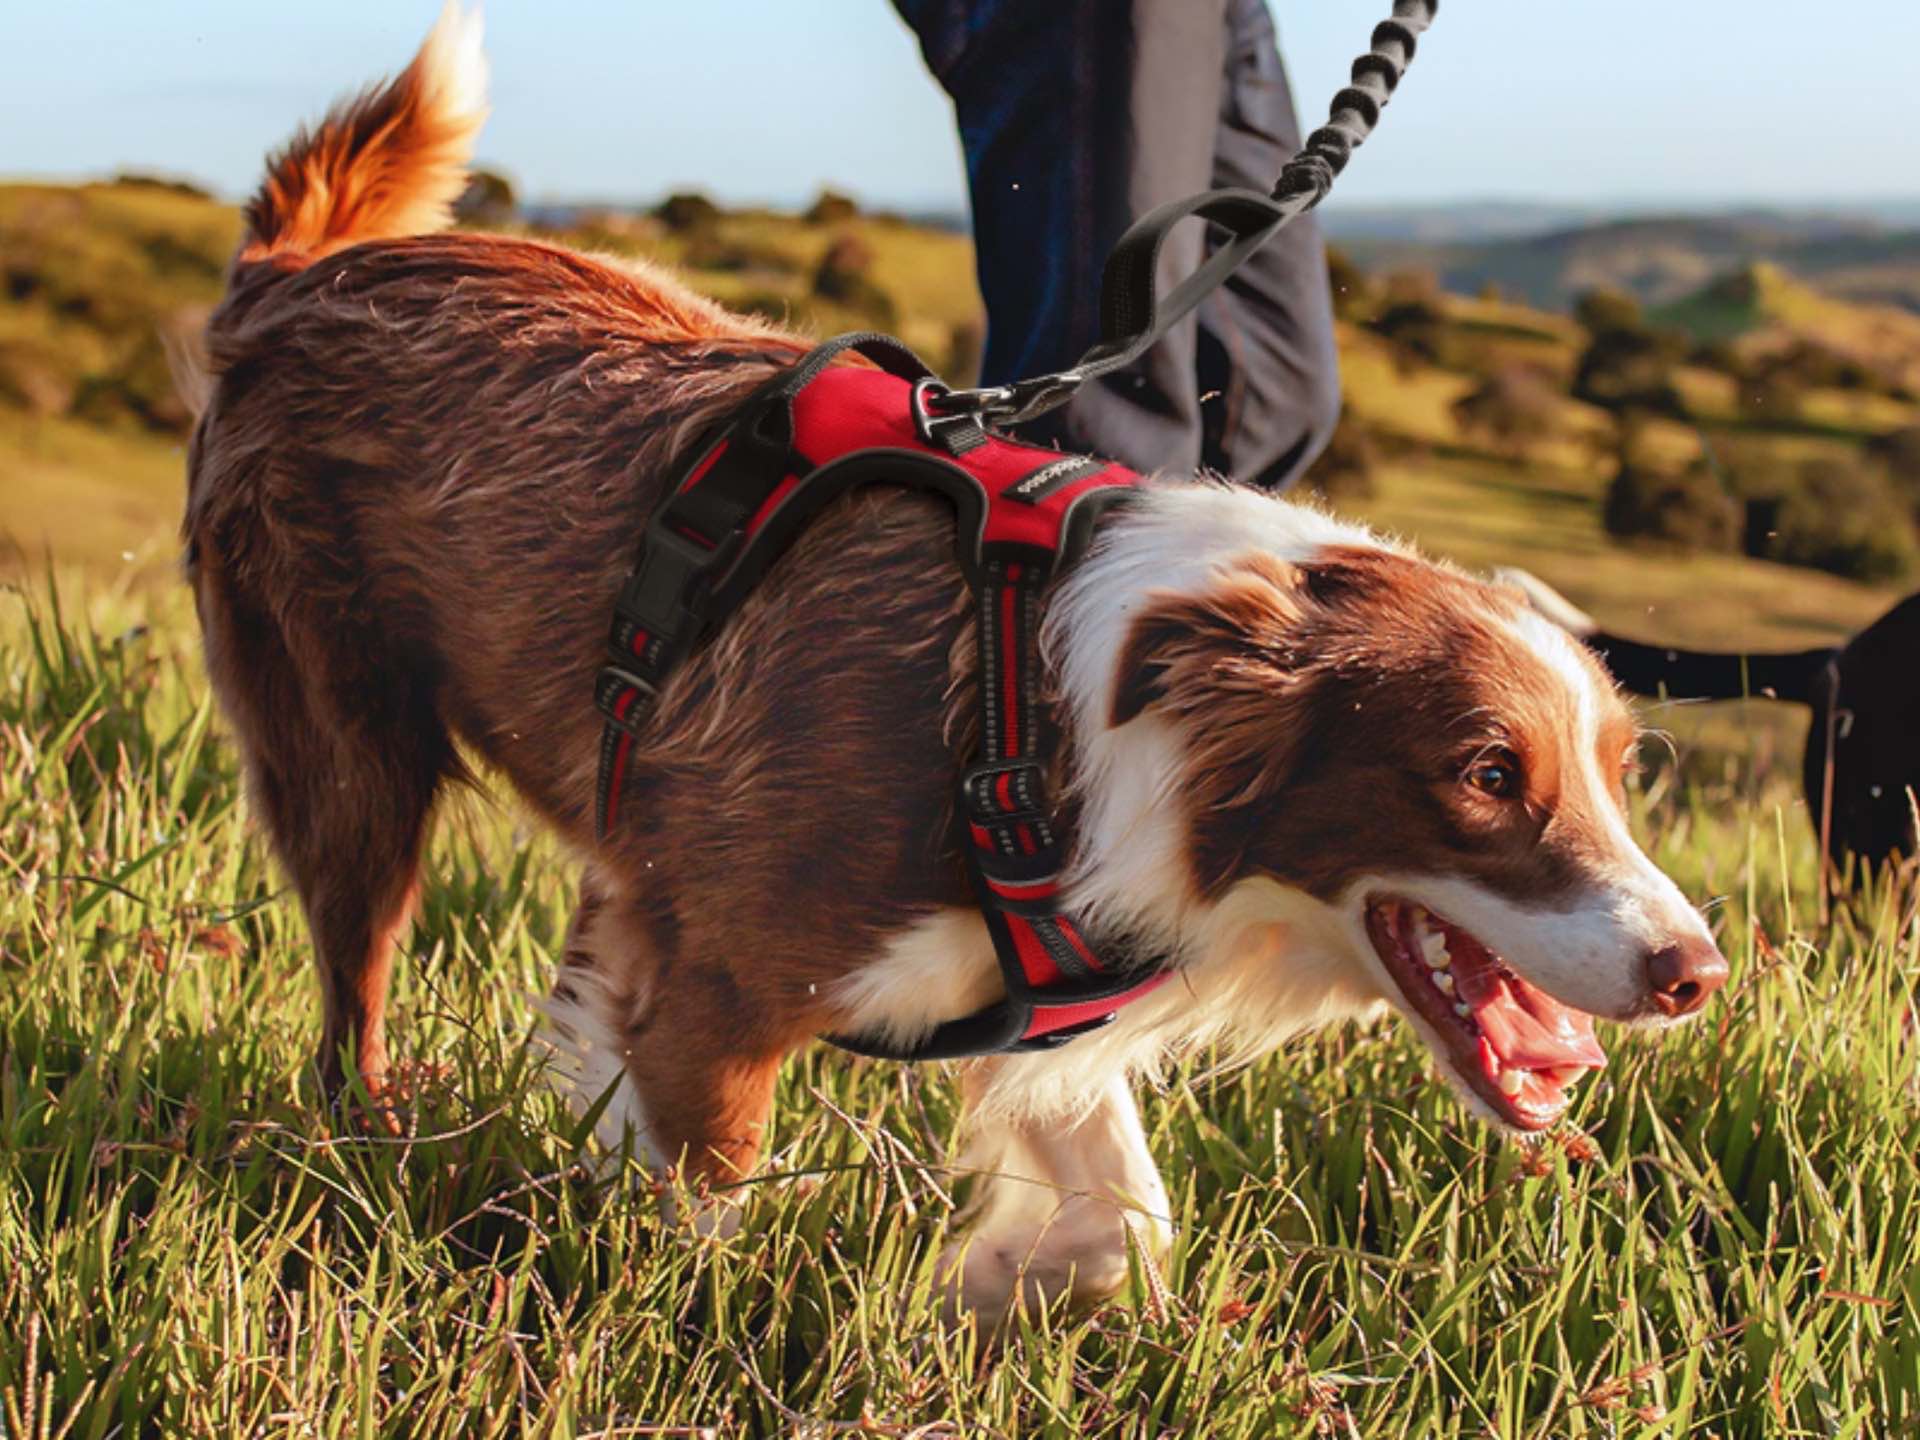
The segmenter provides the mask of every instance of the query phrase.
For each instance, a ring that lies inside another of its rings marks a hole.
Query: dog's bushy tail
[[[268,262],[296,267],[357,243],[429,232],[449,224],[452,205],[467,184],[473,142],[486,117],[487,66],[481,46],[481,16],[450,0],[411,64],[392,81],[336,106],[315,130],[303,130],[271,161],[263,185],[245,209],[248,228],[238,259],[241,264]]]

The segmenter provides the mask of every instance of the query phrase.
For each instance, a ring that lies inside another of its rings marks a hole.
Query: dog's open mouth
[[[1590,1070],[1603,1067],[1607,1059],[1594,1034],[1592,1016],[1558,1002],[1516,975],[1503,960],[1468,932],[1412,902],[1377,897],[1368,903],[1366,918],[1372,944],[1407,1002],[1441,1040],[1454,1069],[1504,1122],[1520,1130],[1537,1131],[1550,1126],[1568,1107],[1567,1089]]]

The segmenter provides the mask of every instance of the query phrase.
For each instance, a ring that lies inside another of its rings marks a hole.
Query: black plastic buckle
[[[1044,771],[1039,763],[1031,759],[977,763],[962,770],[960,786],[963,805],[970,819],[984,826],[1042,822],[1048,819]],[[1009,789],[1015,803],[1012,808],[1003,807],[995,794],[1002,776],[1012,777]]]
[[[668,524],[656,523],[649,528],[636,570],[629,578],[616,602],[616,609],[651,634],[671,642],[677,641],[691,625],[696,627],[703,619],[696,589],[700,582],[724,563],[731,548],[730,537],[711,546],[679,533]]]
[[[641,718],[657,699],[659,691],[655,684],[632,672],[616,665],[607,665],[597,673],[594,690],[594,704],[608,724],[638,738]],[[630,689],[639,697],[622,716],[617,709],[619,698]]]

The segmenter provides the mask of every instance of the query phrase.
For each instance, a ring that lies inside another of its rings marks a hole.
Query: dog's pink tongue
[[[1534,1070],[1574,1064],[1602,1068],[1607,1058],[1595,1036],[1590,1016],[1562,1005],[1532,986],[1502,976],[1484,975],[1462,984],[1461,995],[1474,1010],[1474,1019],[1504,1067]]]

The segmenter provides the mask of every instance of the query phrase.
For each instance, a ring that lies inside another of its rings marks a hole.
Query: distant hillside
[[[1901,237],[1828,221],[1778,224],[1763,216],[1700,222],[1640,222],[1452,248],[1461,265],[1477,256],[1511,298],[1478,295],[1471,269],[1448,293],[1415,276],[1381,278],[1335,263],[1346,416],[1312,483],[1325,493],[1477,565],[1525,560],[1599,612],[1644,617],[1651,595],[1682,596],[1709,574],[1722,603],[1694,599],[1662,625],[1682,639],[1734,633],[1794,643],[1881,604],[1882,593],[1773,562],[1874,579],[1920,571],[1920,315],[1832,298],[1778,265],[1715,261],[1765,243],[1824,247],[1836,265],[1875,274],[1901,259]],[[161,335],[194,327],[215,296],[240,223],[231,205],[150,184],[0,187],[0,577],[46,553],[92,565],[171,569],[188,417],[170,385]],[[823,195],[802,214],[724,210],[698,194],[673,195],[654,207],[515,211],[509,195],[485,224],[671,266],[715,299],[822,334],[873,327],[893,331],[958,383],[974,375],[984,331],[967,237],[862,210],[845,196]],[[1663,294],[1669,303],[1646,310],[1621,295],[1574,315],[1526,305],[1503,257],[1531,265],[1534,284],[1555,294],[1611,282]],[[1633,484],[1633,529],[1614,524],[1605,508],[1623,476]]]
[[[1841,299],[1798,280],[1777,265],[1759,261],[1733,270],[1673,304],[1653,309],[1651,319],[1702,341],[1737,341],[1748,355],[1778,352],[1796,343],[1811,342],[1830,352],[1859,362],[1909,393],[1920,393],[1920,315],[1896,308]]]
[[[1340,242],[1357,262],[1371,270],[1421,269],[1433,271],[1445,289],[1475,293],[1489,286],[1543,308],[1566,309],[1580,292],[1597,288],[1623,289],[1651,305],[1669,305],[1701,289],[1722,274],[1757,261],[1773,262],[1839,296],[1868,303],[1896,305],[1920,313],[1920,229],[1888,229],[1867,221],[1821,216],[1786,216],[1759,212],[1718,216],[1676,216],[1615,220],[1527,235],[1433,243],[1352,233]]]

